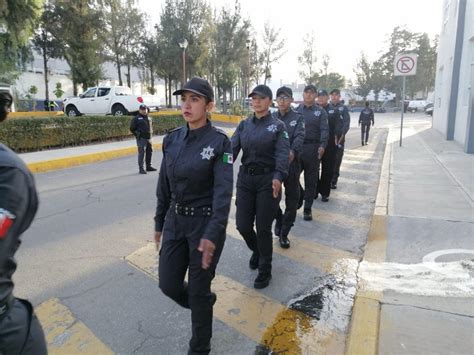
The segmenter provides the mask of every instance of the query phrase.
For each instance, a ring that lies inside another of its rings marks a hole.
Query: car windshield
[[[90,98],[90,97],[94,97],[97,89],[95,88],[91,88],[93,89],[90,89],[84,93],[83,97]]]
[[[116,87],[115,91],[115,95],[118,96],[125,96],[132,95],[131,89],[127,87]]]

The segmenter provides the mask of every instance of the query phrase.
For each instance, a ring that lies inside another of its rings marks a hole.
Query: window
[[[94,97],[97,89],[95,88],[91,88],[93,89],[90,89],[84,93],[83,97],[86,98],[90,98]]]
[[[110,88],[99,88],[98,91],[98,95],[96,96],[101,97],[109,95],[110,91]]]

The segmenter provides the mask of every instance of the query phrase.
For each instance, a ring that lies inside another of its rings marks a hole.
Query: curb
[[[368,292],[360,290],[360,285],[358,285],[353,308],[345,354],[350,355],[356,354],[373,355],[378,354],[378,347],[381,303],[383,296],[383,292]],[[388,131],[386,143],[374,212],[364,253],[363,261],[384,263],[386,257],[388,212],[389,200],[389,188],[390,170],[392,155],[392,143],[389,143],[390,130]]]
[[[101,161],[109,160],[132,155],[137,153],[137,147],[127,147],[129,148],[124,148],[100,152],[55,159],[33,163],[27,164],[27,165],[31,172],[36,173],[40,173],[83,165]],[[162,150],[162,144],[160,143],[153,143],[153,150]]]

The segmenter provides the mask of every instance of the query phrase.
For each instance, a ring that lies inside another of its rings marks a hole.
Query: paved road
[[[38,174],[36,178],[40,193],[41,205],[36,221],[24,237],[23,245],[18,253],[19,267],[15,275],[17,296],[29,298],[39,307],[39,314],[47,332],[50,349],[68,353],[80,350],[93,353],[185,354],[190,336],[190,314],[162,295],[156,283],[156,256],[151,243],[157,174],[137,175],[135,156],[44,174]],[[265,353],[271,350],[278,352],[343,353],[356,283],[356,271],[362,256],[373,212],[387,132],[383,127],[372,130],[371,144],[362,148],[359,144],[359,132],[355,129],[350,132],[339,187],[333,192],[329,203],[315,202],[313,214],[315,221],[303,222],[301,210],[291,235],[292,247],[284,251],[275,244],[273,278],[270,287],[258,292],[252,288],[255,272],[247,268],[250,253],[235,228],[235,208],[231,212],[227,239],[214,284],[218,299],[215,309],[214,333],[212,347],[214,353],[233,354]],[[154,165],[159,166],[162,155],[155,153]]]

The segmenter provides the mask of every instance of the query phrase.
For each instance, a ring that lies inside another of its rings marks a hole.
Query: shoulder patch
[[[15,215],[4,209],[0,208],[0,239],[3,239],[7,234],[13,224],[14,219],[16,218]]]

